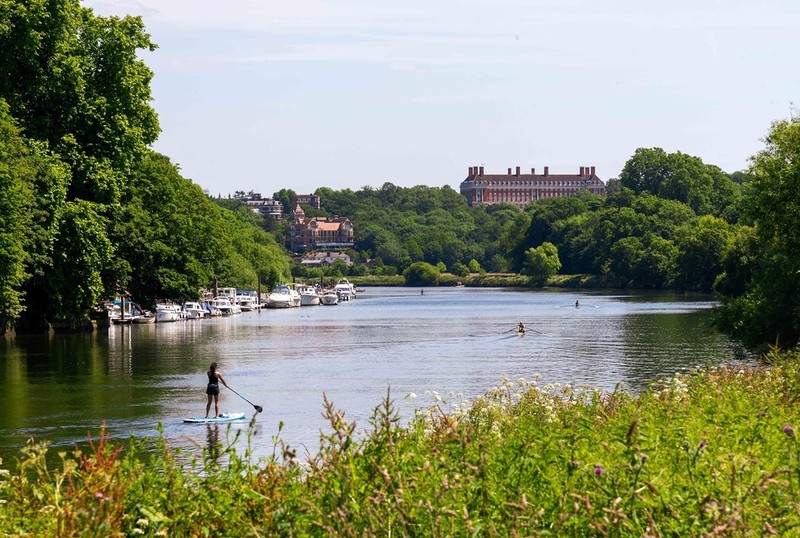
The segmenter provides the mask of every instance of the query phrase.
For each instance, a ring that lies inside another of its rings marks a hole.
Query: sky
[[[82,0],[100,16],[140,15],[158,50],[140,55],[153,72],[152,92],[162,131],[153,149],[170,157],[187,177],[215,196],[250,190],[269,196],[283,188],[309,194],[319,187],[357,190],[390,182],[398,186],[459,187],[471,166],[484,166],[486,173],[502,174],[515,167],[575,175],[581,166],[594,166],[601,180],[615,179],[637,148],[658,148],[693,155],[728,172],[746,169],[752,155],[764,148],[763,140],[772,122],[792,116],[800,93],[800,1],[674,0],[663,2],[628,0]]]

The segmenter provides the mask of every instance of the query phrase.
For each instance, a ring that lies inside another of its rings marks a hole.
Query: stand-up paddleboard
[[[222,414],[218,417],[208,417],[184,418],[183,423],[220,423],[236,421],[245,419],[245,413],[238,412],[240,413],[226,413]]]

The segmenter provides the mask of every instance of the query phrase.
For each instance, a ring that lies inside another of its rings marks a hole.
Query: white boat
[[[321,305],[334,305],[338,304],[339,296],[337,292],[331,289],[326,291],[321,298]]]
[[[201,319],[205,317],[207,313],[206,309],[198,302],[185,302],[183,305],[183,312],[186,319]]]
[[[279,284],[274,287],[272,291],[268,296],[267,301],[267,306],[270,308],[282,308],[299,307],[301,303],[301,298],[299,293],[293,288],[285,284]]]
[[[156,317],[150,311],[146,311],[141,314],[131,319],[134,324],[147,324],[156,322]]]
[[[345,278],[341,278],[338,282],[334,288],[334,289],[339,296],[340,301],[348,301],[352,300],[356,298],[356,294],[355,287]]]
[[[321,296],[320,291],[317,287],[309,285],[302,284],[297,286],[298,293],[300,294],[301,300],[301,306],[312,306],[321,304]]]
[[[257,292],[253,291],[242,291],[236,295],[236,301],[240,307],[243,312],[252,311],[261,308],[261,306],[258,302]]]
[[[201,307],[203,308],[205,312],[204,317],[217,317],[222,315],[222,312],[213,304],[213,300],[205,300],[201,303]]]
[[[156,304],[156,322],[174,322],[183,319],[183,314],[182,309],[179,305],[169,304]]]
[[[108,315],[112,324],[131,324],[136,317],[138,317],[139,313],[134,303],[121,299],[115,301],[109,308]]]
[[[218,296],[209,301],[210,306],[219,310],[222,316],[227,316],[241,313],[241,307],[237,304],[231,301],[228,296]]]

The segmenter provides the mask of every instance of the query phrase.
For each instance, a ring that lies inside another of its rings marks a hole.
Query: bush
[[[405,284],[409,286],[418,286],[435,285],[437,282],[440,274],[437,268],[426,262],[417,262],[412,264],[404,273],[405,280]]]

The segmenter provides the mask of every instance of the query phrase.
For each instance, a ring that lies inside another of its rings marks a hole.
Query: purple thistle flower
[[[596,464],[594,467],[594,472],[597,476],[601,476],[602,475],[604,471],[602,467],[602,466]]]
[[[791,437],[793,437],[795,433],[793,427],[790,425],[785,425],[783,428],[783,432],[787,435]]]
[[[97,492],[95,495],[96,499],[101,500],[105,497],[104,496],[102,492]]]
[[[705,448],[707,446],[707,442],[704,440],[702,440],[699,445],[699,448]]]

